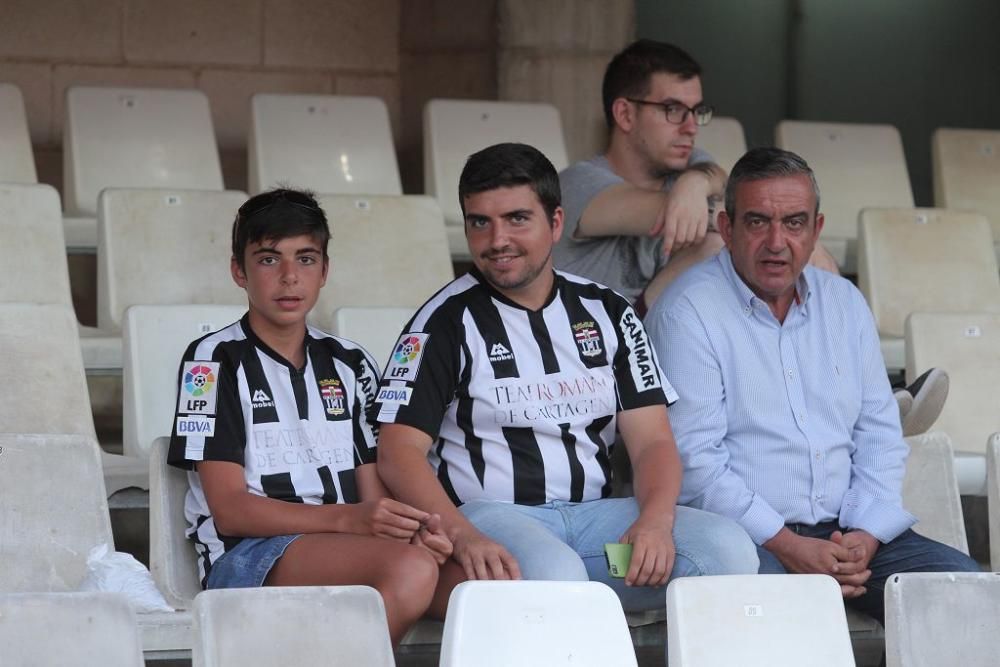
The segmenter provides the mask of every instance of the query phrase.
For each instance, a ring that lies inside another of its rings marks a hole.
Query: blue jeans
[[[613,578],[608,574],[603,544],[618,541],[640,514],[635,498],[608,498],[580,503],[556,501],[534,507],[479,499],[466,503],[459,508],[477,529],[506,548],[517,559],[523,579],[598,581],[611,587],[618,595],[626,611],[640,611],[665,608],[665,590],[661,587],[627,587],[622,578]],[[758,568],[758,560],[753,543],[743,529],[730,519],[692,508],[677,506],[673,531],[676,556],[670,579],[686,576],[756,573]]]
[[[879,547],[868,565],[872,575],[864,585],[868,591],[860,597],[846,600],[848,605],[871,616],[884,624],[884,590],[887,579],[894,574],[908,572],[978,572],[982,570],[975,561],[965,554],[953,548],[922,536],[908,529],[892,541]],[[843,530],[833,521],[810,526],[797,524],[788,526],[801,536],[828,539],[835,530]],[[758,546],[761,574],[781,574],[787,572],[779,560],[765,548]]]

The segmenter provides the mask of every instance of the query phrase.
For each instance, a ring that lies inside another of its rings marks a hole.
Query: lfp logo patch
[[[419,369],[422,356],[426,348],[426,344],[429,334],[423,333],[404,333],[399,339],[395,347],[385,374],[384,379],[408,381],[413,381]]]
[[[184,363],[179,396],[178,412],[192,414],[214,414],[216,406],[217,386],[217,381],[219,370],[219,362],[195,361]]]

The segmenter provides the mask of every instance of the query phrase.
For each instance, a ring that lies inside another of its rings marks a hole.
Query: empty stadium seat
[[[368,194],[401,195],[402,189],[386,104],[380,98],[347,96],[256,94],[251,101],[252,114],[248,150],[250,193],[256,194],[280,184],[327,194]]]
[[[207,97],[198,90],[181,90],[72,86],[66,91],[66,117],[63,138],[64,203],[66,214],[79,219],[67,227],[68,243],[80,247],[96,247],[96,224],[93,219],[97,212],[98,194],[106,187],[119,187],[223,190],[223,179]]]
[[[997,637],[1000,631],[1000,575],[994,573],[910,573],[893,575],[887,582],[885,594],[886,629],[886,667],[939,667],[946,664],[967,667],[991,667],[997,664]]]
[[[76,590],[84,578],[88,553],[93,547],[104,544],[114,547],[98,445],[92,436],[55,434],[35,435],[0,433],[0,487],[3,491],[3,501],[0,506],[0,593],[48,592],[63,593]],[[136,614],[144,648],[148,656],[189,648],[191,616],[174,611]],[[78,659],[52,664],[105,664]],[[10,659],[9,646],[5,642],[3,654],[6,661]]]
[[[424,163],[425,193],[435,197],[444,213],[447,225],[449,246],[453,258],[469,259],[464,232],[464,222],[458,198],[459,177],[467,159],[470,155],[491,145],[503,142],[519,142],[532,145],[546,155],[558,172],[568,166],[567,154],[559,111],[550,104],[470,100],[432,99],[425,105],[423,117]]]
[[[933,133],[931,145],[935,206],[981,212],[991,222],[995,244],[1000,244],[1000,192],[997,184],[1000,179],[1000,130],[987,130],[940,128]],[[995,247],[1000,254],[1000,245]]]
[[[990,562],[992,571],[1000,571],[1000,433],[992,433],[987,446],[988,508],[988,531],[990,543]]]
[[[679,578],[671,581],[667,588],[668,662],[671,667],[728,667],[732,665],[751,667],[798,667],[806,664],[830,667],[855,665],[840,588],[836,580],[826,575],[789,574],[785,575],[739,575]]]
[[[363,586],[307,587],[302,586],[209,590],[198,596],[194,604],[194,626],[193,667],[270,667],[276,665],[302,665],[315,664],[353,666],[391,667],[395,664],[382,598],[375,589]]]
[[[186,536],[188,523],[184,513],[184,503],[189,486],[186,471],[168,465],[166,461],[169,448],[169,437],[159,437],[154,442],[150,451],[149,469],[150,485],[149,519],[150,539],[150,570],[159,589],[168,603],[176,609],[190,609],[194,598],[202,589],[198,577],[198,567],[194,545]]]
[[[59,197],[55,190],[47,185],[9,184],[3,182],[0,186],[0,236],[10,242],[17,252],[9,252],[0,266],[0,302],[24,302],[72,305]],[[117,337],[105,335],[95,328],[80,325],[79,330],[84,366],[94,372],[109,371],[121,367],[121,342]]]
[[[747,150],[746,140],[743,128],[739,120],[735,118],[714,116],[709,124],[698,129],[695,143],[697,147],[706,151],[713,157],[716,163],[728,172],[738,160]]]
[[[243,192],[112,188],[101,192],[99,208],[98,263],[98,325],[103,331],[118,332],[125,308],[135,304],[246,304],[246,292],[235,284],[230,274],[231,228],[237,211],[247,198]]]
[[[135,617],[126,597],[113,593],[78,593],[36,593],[0,594],[0,639],[6,664],[43,666],[72,665],[100,665],[104,667],[143,667],[142,649]]]
[[[886,365],[894,370],[905,367],[904,321],[911,312],[1000,311],[1000,278],[989,224],[983,216],[975,213],[938,209],[866,209],[860,214],[858,246],[858,285],[873,312],[882,342]]]
[[[330,266],[327,282],[309,320],[326,331],[331,331],[334,310],[347,306],[409,306],[415,309],[454,277],[441,212],[434,199],[424,196],[373,196],[325,195],[318,198],[331,227]]]
[[[153,442],[157,437],[170,435],[176,407],[180,361],[185,350],[192,341],[209,333],[223,328],[240,319],[246,310],[244,305],[138,305],[129,307],[125,313],[123,328],[124,367],[123,372],[123,450],[126,455],[148,458]]]
[[[820,239],[845,273],[854,273],[856,269],[855,243],[857,238],[859,210],[868,207],[913,207],[914,202],[902,144],[898,130],[891,125],[877,125],[811,122],[786,120],[778,123],[775,135],[777,147],[796,152],[807,161],[815,173],[821,195],[820,212],[825,214],[825,225]]]
[[[610,587],[598,582],[522,581],[469,581],[460,584],[454,589],[449,600],[441,648],[441,667],[506,667],[512,665],[572,665],[576,667],[597,667],[638,665],[621,603]]]
[[[0,303],[0,349],[5,357],[0,366],[0,386],[11,388],[0,403],[0,430],[16,433],[71,434],[94,438],[95,431],[74,316],[69,306],[61,304],[15,303]],[[144,461],[108,453],[101,450],[108,495],[129,487],[148,488],[148,470]]]
[[[32,184],[37,182],[37,174],[32,151],[31,142],[22,96],[19,87],[8,83],[0,83],[0,182]]]
[[[913,313],[906,321],[907,377],[914,377],[933,366],[948,370],[950,385],[948,399],[934,429],[950,434],[956,454],[955,468],[962,495],[986,495],[985,447],[989,435],[1000,430],[1000,402],[996,389],[1000,384],[1000,313]]]
[[[907,459],[902,491],[903,507],[917,518],[914,531],[924,536],[952,547],[966,554],[969,550],[960,495],[954,467],[954,455],[951,440],[945,432],[933,431],[905,439],[911,450]]]
[[[336,309],[333,316],[332,333],[358,343],[371,354],[383,370],[404,327],[415,312],[414,307],[345,307]]]

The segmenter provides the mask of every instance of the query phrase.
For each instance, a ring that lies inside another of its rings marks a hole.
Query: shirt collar
[[[751,313],[755,302],[759,302],[766,306],[737,273],[733,264],[731,254],[728,248],[724,248],[718,253],[717,260],[721,266],[724,274],[745,312]],[[811,298],[811,287],[807,276],[812,269],[808,264],[801,273],[796,284],[796,299],[792,306],[798,305],[804,312]]]

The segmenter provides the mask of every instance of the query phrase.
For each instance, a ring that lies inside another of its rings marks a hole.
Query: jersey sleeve
[[[377,366],[370,354],[363,350],[359,350],[357,366],[355,370],[356,386],[355,393],[355,404],[352,411],[353,419],[355,454],[355,467],[376,462],[376,448],[378,429],[378,423],[374,418],[374,409],[379,380]]]
[[[454,397],[462,367],[461,361],[464,338],[461,322],[454,323],[442,313],[436,313],[422,328],[414,327],[412,321],[398,340],[382,378],[375,404],[376,419],[380,424],[393,423],[409,425],[426,433],[433,439],[437,438],[444,415]]]
[[[677,394],[667,380],[661,370],[647,333],[640,319],[632,307],[623,298],[617,306],[609,309],[609,314],[613,315],[618,342],[618,346],[613,362],[617,390],[618,410],[627,410],[651,405],[672,404],[678,399]]]
[[[210,460],[227,461],[245,465],[246,432],[239,392],[236,365],[222,346],[206,346],[203,341],[195,341],[188,348],[180,364],[175,415],[168,454],[168,464],[187,469],[193,469],[196,462]]]

